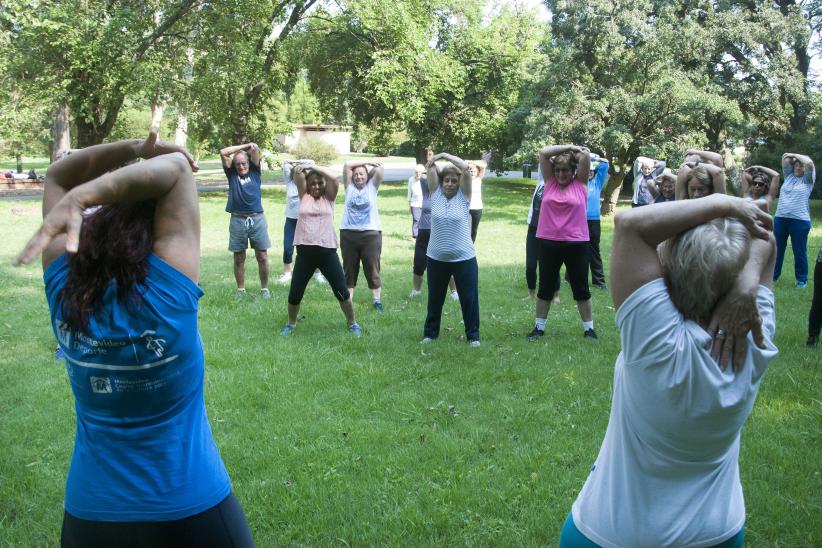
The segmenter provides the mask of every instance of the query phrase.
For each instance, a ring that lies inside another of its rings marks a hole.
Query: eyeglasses
[[[572,171],[570,168],[564,167],[555,167],[554,170],[555,173],[568,172],[570,173]]]
[[[753,186],[766,186],[766,183],[762,181],[754,181],[753,184]]]

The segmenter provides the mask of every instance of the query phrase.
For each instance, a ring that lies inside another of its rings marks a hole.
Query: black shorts
[[[288,299],[288,303],[295,306],[300,304],[309,281],[315,270],[319,269],[330,285],[335,296],[340,302],[345,301],[351,296],[347,287],[345,277],[336,249],[312,245],[297,245],[297,254],[293,270]]]

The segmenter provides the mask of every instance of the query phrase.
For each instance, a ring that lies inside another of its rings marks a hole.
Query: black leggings
[[[104,522],[79,519],[65,511],[62,527],[61,548],[109,548],[115,546],[122,548],[172,548],[187,547],[220,548],[226,547],[237,548],[253,548],[254,544],[243,510],[233,493],[217,505],[201,513],[182,519],[171,521],[145,522]]]
[[[312,245],[297,245],[297,254],[293,271],[288,299],[288,303],[295,306],[300,304],[307,286],[314,272],[317,268],[327,280],[336,298],[340,301],[346,301],[350,296],[345,277],[336,249]]]
[[[574,301],[586,301],[591,298],[588,282],[589,258],[589,242],[567,242],[538,239],[539,251],[538,261],[539,267],[539,289],[537,295],[539,299],[546,301],[552,299],[553,295],[559,288],[559,273],[563,263],[566,267],[566,275],[572,288]]]
[[[809,314],[808,326],[809,336],[819,336],[822,329],[822,248],[821,248],[814,267],[814,288],[811,308]]]
[[[430,238],[431,229],[419,229],[416,239],[413,263],[413,274],[420,276],[424,275],[427,265],[427,249]]]
[[[474,209],[469,211],[471,219],[471,236],[472,242],[475,242],[477,235],[478,226],[480,222],[482,215],[483,209]]]

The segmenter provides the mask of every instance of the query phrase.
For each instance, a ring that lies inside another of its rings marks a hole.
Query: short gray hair
[[[717,303],[733,286],[739,273],[747,261],[749,256],[751,236],[747,228],[738,220],[731,218],[718,218],[672,237],[659,245],[659,257],[672,301],[685,318],[707,325]]]

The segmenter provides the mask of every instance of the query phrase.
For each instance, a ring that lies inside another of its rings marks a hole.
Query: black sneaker
[[[541,330],[536,327],[534,327],[534,328],[527,336],[527,340],[530,341],[535,341],[539,339],[540,337],[544,336],[544,330]]]
[[[379,312],[383,312],[384,308],[382,303],[380,302],[382,301],[374,301],[373,304],[374,309]]]
[[[818,336],[809,336],[806,342],[806,346],[809,347],[816,347],[818,346],[819,338]]]
[[[583,336],[586,338],[594,340],[598,340],[598,338],[597,334],[593,328],[592,328],[585,331]]]

